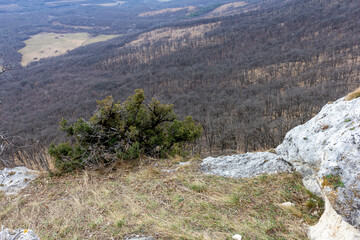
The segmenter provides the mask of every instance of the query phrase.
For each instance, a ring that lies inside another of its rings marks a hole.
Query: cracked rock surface
[[[14,231],[8,230],[10,229],[7,229],[0,231],[0,240],[40,240],[32,230],[28,230],[20,229]]]
[[[257,176],[263,174],[273,174],[281,172],[290,171],[294,170],[293,166],[289,162],[285,161],[282,157],[272,153],[268,152],[259,152],[255,153],[251,153],[241,154],[229,156],[223,156],[215,158],[211,157],[204,159],[201,165],[202,170],[207,173],[217,175],[228,177],[250,177]]]
[[[266,173],[270,174],[282,171],[290,171],[294,169],[302,174],[304,186],[317,195],[323,195],[329,199],[329,204],[345,223],[353,226],[356,230],[360,230],[360,97],[347,102],[343,97],[335,102],[325,105],[317,115],[304,124],[296,127],[287,133],[282,143],[275,149],[274,154],[269,152],[257,153],[250,153],[214,158],[210,157],[203,160],[201,167],[205,173],[231,177],[251,177]]]
[[[0,191],[6,192],[4,193],[8,195],[16,194],[21,190],[26,187],[29,183],[37,177],[38,172],[28,169],[24,167],[17,167],[15,168],[5,168],[2,170],[0,170]]]

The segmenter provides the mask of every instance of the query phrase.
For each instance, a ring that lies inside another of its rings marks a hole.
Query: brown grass
[[[196,161],[178,168],[177,161],[160,161],[156,166],[152,163],[132,169],[128,167],[109,173],[90,172],[76,173],[60,177],[44,176],[36,180],[18,196],[0,196],[0,222],[5,223],[7,228],[29,228],[35,230],[41,239],[124,239],[132,234],[151,235],[161,239],[230,239],[233,234],[241,234],[245,240],[250,239],[307,239],[305,223],[310,224],[316,223],[322,212],[322,205],[320,200],[306,192],[301,182],[301,177],[297,174],[284,174],[245,179],[232,179],[201,174]],[[289,201],[295,203],[295,208],[292,212],[283,210],[276,205]],[[314,199],[310,210],[307,206],[309,199]],[[174,172],[164,172],[165,169],[178,169]],[[313,213],[317,210],[318,214]]]
[[[360,97],[360,86],[359,88],[352,92],[348,94],[345,98],[346,101],[349,101]]]

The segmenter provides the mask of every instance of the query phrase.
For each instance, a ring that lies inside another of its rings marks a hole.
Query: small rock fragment
[[[294,208],[295,206],[295,204],[290,202],[286,202],[279,204],[280,207],[286,209]]]
[[[235,240],[242,240],[242,236],[238,234],[235,234],[232,238]]]
[[[146,237],[139,237],[141,238],[137,237],[133,238],[127,240],[156,240],[154,237],[150,236]]]

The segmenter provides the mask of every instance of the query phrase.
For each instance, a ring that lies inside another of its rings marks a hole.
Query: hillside
[[[0,239],[13,240],[24,235],[32,236],[31,240],[46,239],[116,239],[137,240],[141,237],[151,236],[150,240],[184,239],[267,239],[360,240],[360,87],[360,1],[356,0],[184,0],[180,1],[166,0],[0,0],[0,99]]]
[[[139,17],[142,13],[161,11],[165,9],[183,8],[187,6],[192,8],[197,11],[208,4],[211,5],[219,1],[211,0],[188,0],[179,2],[177,1],[137,0],[125,1],[103,0],[56,0],[52,1],[32,0],[19,0],[15,3],[11,0],[0,0],[0,21],[3,23],[0,41],[0,64],[14,68],[20,68],[21,55],[17,51],[26,45],[22,42],[28,39],[33,35],[41,33],[55,33],[60,34],[69,33],[87,33],[91,35],[112,35],[137,33],[157,25],[173,23],[186,16],[187,12],[181,11],[172,13],[172,12],[155,16]],[[256,2],[256,0],[249,0],[249,2]]]
[[[9,229],[26,229],[17,231],[25,236],[30,228],[42,239],[126,239],[136,236],[153,236],[157,239],[237,239],[279,239],[344,240],[356,240],[360,237],[358,214],[359,189],[358,184],[360,170],[358,162],[360,154],[359,144],[360,140],[360,88],[344,97],[325,105],[317,115],[307,122],[292,129],[277,148],[264,152],[258,152],[204,159],[175,157],[161,160],[147,157],[131,161],[120,161],[111,168],[100,168],[96,171],[87,170],[59,175],[50,172],[40,175],[30,183],[36,173],[22,168],[0,170],[0,179],[4,184],[5,194],[0,195],[0,220],[5,222]],[[7,234],[9,230],[3,230],[0,234]],[[17,192],[24,189],[16,195],[9,195]]]
[[[357,18],[360,9],[359,2],[350,0],[338,1],[295,0],[281,1],[272,0],[244,5],[248,9],[215,17],[210,15],[179,21],[126,35],[109,41],[75,49],[64,56],[39,61],[24,68],[10,71],[0,76],[0,95],[5,99],[0,107],[1,129],[9,134],[19,134],[40,139],[45,145],[62,137],[55,130],[62,117],[73,119],[80,116],[89,116],[95,109],[95,101],[110,95],[122,100],[137,88],[143,88],[147,94],[174,105],[180,115],[191,115],[202,124],[204,131],[201,148],[203,152],[220,153],[227,151],[239,152],[274,147],[282,140],[286,132],[294,126],[303,123],[316,113],[329,100],[338,98],[357,86],[359,77],[359,30]],[[233,11],[235,7],[229,7],[229,12]]]

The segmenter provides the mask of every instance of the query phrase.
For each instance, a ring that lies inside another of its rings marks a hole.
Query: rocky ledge
[[[210,157],[203,160],[202,169],[206,173],[232,177],[250,177],[266,173],[270,174],[282,171],[290,171],[294,169],[303,175],[303,183],[309,190],[318,195],[322,195],[327,201],[325,213],[318,224],[328,228],[314,226],[310,231],[309,236],[313,239],[344,239],[340,236],[348,236],[346,239],[360,239],[360,160],[360,98],[347,101],[342,98],[335,102],[325,105],[317,115],[304,124],[296,127],[287,133],[282,143],[271,153],[249,153],[232,156],[214,158]]]

